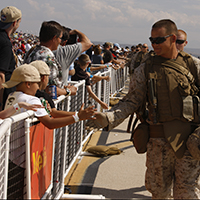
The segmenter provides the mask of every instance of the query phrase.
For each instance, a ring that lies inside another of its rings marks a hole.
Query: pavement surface
[[[118,126],[110,132],[102,131],[98,131],[93,134],[87,142],[87,143],[84,147],[85,152],[89,147],[99,145],[103,145],[115,147],[119,148],[123,151],[121,154],[104,157],[99,157],[95,155],[87,153],[83,153],[79,158],[72,168],[65,180],[65,184],[71,189],[72,194],[97,195],[103,195],[107,199],[151,199],[151,195],[146,189],[144,184],[146,167],[145,165],[146,161],[146,154],[138,154],[135,149],[130,139],[131,133],[127,133],[127,126],[129,118],[127,118]],[[123,97],[127,93],[128,87],[128,82],[125,87],[117,97]],[[115,99],[113,104],[117,102],[117,99]]]

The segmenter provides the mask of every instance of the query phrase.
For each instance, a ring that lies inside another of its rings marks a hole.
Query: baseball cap
[[[39,71],[33,66],[29,64],[23,64],[15,69],[12,74],[10,80],[4,83],[2,83],[3,87],[8,88],[14,87],[15,86],[22,82],[39,82],[41,81]]]
[[[111,45],[111,43],[109,42],[105,42],[103,46],[106,48],[106,47],[110,47]]]
[[[11,24],[15,21],[16,21],[21,18],[22,14],[20,10],[13,6],[8,6],[6,7],[1,10],[1,14],[0,29],[5,29],[9,28]]]
[[[33,66],[39,71],[40,75],[50,75],[50,71],[49,66],[46,64],[47,63],[41,60],[36,60],[32,62],[29,64]]]
[[[114,47],[118,47],[116,48],[121,49],[119,44],[118,43],[114,43]]]

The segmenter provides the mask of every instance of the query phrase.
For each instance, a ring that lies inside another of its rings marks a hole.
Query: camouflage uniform
[[[147,159],[146,163],[147,169],[146,173],[145,182],[146,189],[152,193],[152,198],[159,198],[157,199],[169,198],[172,196],[171,192],[171,188],[173,188],[173,197],[179,199],[196,199],[200,198],[200,183],[199,185],[200,178],[199,173],[200,175],[200,161],[193,159],[187,149],[182,159],[177,159],[171,147],[168,142],[164,139],[158,138],[151,138],[147,146]]]
[[[49,83],[58,86],[59,88],[63,88],[64,86],[64,84],[62,80],[62,70],[61,66],[56,59],[55,56],[52,51],[48,48],[44,46],[38,45],[36,47],[28,56],[24,61],[24,63],[30,63],[33,61],[38,60],[42,60],[45,62],[46,62],[50,69]]]
[[[147,190],[151,192],[153,198],[167,198],[171,196],[172,185],[173,187],[173,198],[195,199],[200,198],[200,161],[194,160],[186,149],[183,157],[179,159],[176,157],[174,152],[172,148],[165,138],[150,138],[149,142],[147,146],[147,159],[146,164],[147,168],[145,181]],[[129,92],[119,103],[112,107],[112,109],[105,113],[107,117],[108,121],[108,130],[111,130],[119,124],[131,114],[137,110],[142,103],[146,97],[147,91],[147,86],[145,74],[145,63],[142,63],[139,67],[135,69],[130,85]],[[197,84],[200,85],[200,59],[193,59],[197,70]]]

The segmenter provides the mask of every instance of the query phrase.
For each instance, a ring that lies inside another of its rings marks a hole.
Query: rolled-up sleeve
[[[146,98],[147,88],[145,75],[144,71],[145,65],[144,63],[139,66],[139,67],[135,69],[134,73],[132,76],[130,81],[128,94],[114,106],[113,105],[112,109],[107,112],[106,113],[109,122],[108,129],[111,130],[125,120],[130,114],[134,113],[145,100]]]

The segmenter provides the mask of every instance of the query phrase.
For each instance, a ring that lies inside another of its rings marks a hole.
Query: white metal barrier
[[[33,187],[31,184],[31,177],[34,170],[38,171],[45,166],[45,154],[46,150],[39,152],[31,152],[32,144],[32,138],[31,131],[39,123],[36,118],[34,118],[34,111],[28,111],[23,113],[13,116],[4,120],[0,126],[1,127],[0,140],[1,144],[0,149],[0,179],[1,183],[0,188],[0,199],[12,198],[12,186],[19,194],[19,199],[21,194],[24,198],[31,199],[33,194],[31,194]],[[51,177],[47,177],[49,182],[45,184],[46,189],[40,198],[47,199],[58,199],[62,197],[64,193],[64,180],[77,158],[81,153],[83,145],[94,131],[84,129],[86,121],[82,121],[62,128],[55,129],[53,133],[53,142],[51,146],[52,150],[51,161],[48,166],[51,166]],[[109,100],[111,88],[114,88],[113,84],[115,84],[116,89],[119,90],[124,87],[124,81],[127,75],[124,68],[123,70],[109,71],[104,72],[98,75],[104,76],[111,75],[111,80],[110,82],[103,80],[98,82],[92,86],[94,93],[103,101],[109,105]],[[78,88],[77,95],[69,97],[61,96],[55,101],[57,109],[60,110],[72,111],[79,110],[83,102],[85,103],[85,107],[89,105],[89,100],[88,95],[85,91],[85,81],[81,81],[79,82],[70,82]],[[100,106],[96,105],[98,111],[103,111]],[[32,162],[31,159],[32,154],[35,156]],[[95,198],[103,198],[102,195]],[[37,192],[41,195],[41,191]],[[69,197],[72,198],[73,194]],[[33,165],[33,161],[36,163]]]

